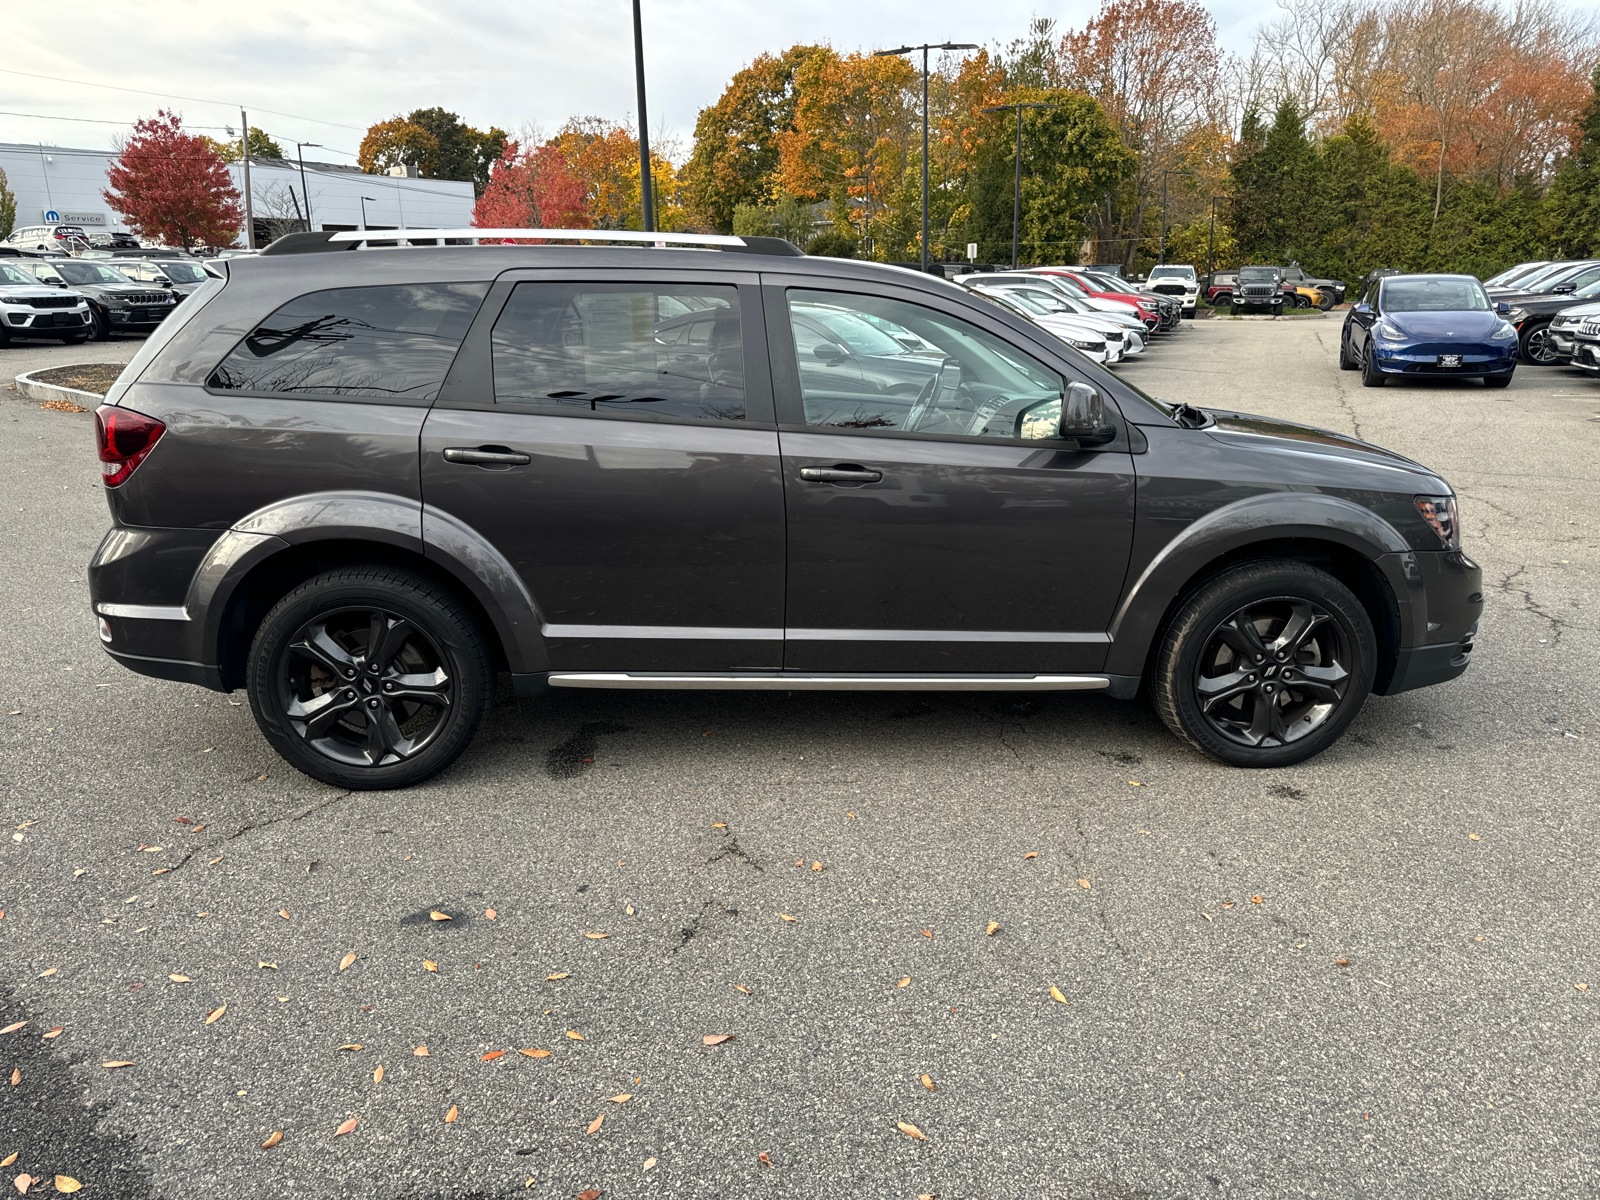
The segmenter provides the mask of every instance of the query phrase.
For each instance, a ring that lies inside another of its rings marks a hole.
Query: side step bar
[[[553,672],[546,678],[549,687],[698,690],[938,691],[1106,690],[1113,683],[1108,675],[851,674],[845,673],[743,672],[674,673]]]

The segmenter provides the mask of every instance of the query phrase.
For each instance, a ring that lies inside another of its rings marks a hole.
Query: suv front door
[[[536,604],[553,670],[650,671],[774,670],[781,666],[783,610],[783,495],[756,276],[721,272],[658,271],[618,273],[603,269],[518,271],[499,277],[474,325],[420,439],[426,535],[432,543],[468,526],[513,565]]]
[[[1116,437],[1100,447],[1082,448],[1058,438],[1060,399],[1067,382],[1096,382],[1073,362],[1071,352],[1030,346],[1003,322],[937,298],[855,283],[820,290],[816,282],[766,277],[766,307],[780,422],[788,529],[785,669],[822,672],[1017,673],[1095,671],[1105,664],[1108,627],[1123,585],[1134,523],[1134,475],[1127,429],[1107,396]],[[855,385],[796,352],[804,326],[833,328],[869,368]]]

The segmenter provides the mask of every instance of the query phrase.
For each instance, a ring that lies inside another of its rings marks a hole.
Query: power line
[[[203,98],[131,88],[88,81],[77,80],[0,68],[0,74],[10,74],[53,82],[101,88],[157,97],[170,100],[180,100],[231,107],[239,107],[235,103]],[[365,133],[360,127],[268,109],[252,104],[246,106],[257,111],[296,120],[307,121]]]
[[[56,121],[65,121],[119,125],[131,127],[133,122],[122,120],[112,120],[61,116],[0,110],[0,116],[7,116],[42,119]],[[186,125],[184,129],[231,130],[231,126]]]

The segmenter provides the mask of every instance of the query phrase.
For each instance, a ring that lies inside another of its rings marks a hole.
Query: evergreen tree
[[[1543,225],[1552,253],[1575,257],[1600,256],[1600,65],[1596,65],[1591,79],[1593,94],[1586,106],[1580,126],[1580,141],[1574,154],[1563,166],[1551,185],[1544,206]]]

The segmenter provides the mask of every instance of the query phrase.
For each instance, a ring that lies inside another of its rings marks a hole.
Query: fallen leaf
[[[35,1180],[32,1176],[25,1173],[15,1177],[14,1181],[14,1185],[19,1193],[26,1195],[29,1188]]]
[[[65,1026],[56,1026],[42,1035],[43,1040],[51,1040],[61,1035],[65,1030]]]
[[[1254,895],[1250,897],[1252,903],[1259,904],[1264,903],[1264,898],[1260,895]]]
[[[162,868],[152,871],[152,875],[159,875],[169,873],[173,868]]]
[[[358,956],[352,952],[346,954],[340,961],[339,970],[342,971],[354,963]]]
[[[819,861],[814,861],[810,869],[814,872],[821,872],[823,869],[823,864]]]
[[[758,1156],[758,1161],[770,1168],[774,1166],[770,1159],[768,1152],[761,1152]]]
[[[702,1042],[708,1046],[715,1046],[734,1039],[736,1035],[726,1034],[703,1035]]]
[[[438,967],[435,961],[429,960],[424,960],[422,965],[425,970],[432,972],[438,972]]]
[[[176,983],[187,983],[193,981],[187,975],[179,974],[169,974],[169,980]]]
[[[1130,786],[1138,787],[1143,786],[1139,781],[1128,781]]]
[[[130,1067],[136,1064],[132,1061],[128,1061],[115,1060],[111,1061],[106,1061],[102,1063],[103,1068],[110,1069],[114,1069]]]
[[[1092,886],[1090,880],[1081,877],[1077,882],[1079,887],[1085,890],[1089,890]]]
[[[260,1148],[265,1149],[269,1149],[278,1145],[283,1140],[283,1131],[279,1130],[275,1130],[270,1133],[266,1140],[262,1143]]]
[[[1230,909],[1235,906],[1236,902],[1229,901],[1227,902],[1222,902],[1219,907],[1223,909]]]
[[[916,1140],[924,1141],[928,1140],[927,1136],[914,1125],[904,1122],[897,1122],[897,1127],[903,1134]]]
[[[551,1056],[552,1052],[544,1049],[520,1049],[518,1053],[527,1057],[538,1059]]]
[[[920,1077],[920,1081],[927,1091],[933,1092],[937,1090],[929,1075],[924,1074]]]
[[[560,972],[548,975],[547,976],[547,981],[556,981],[570,977],[570,973],[566,972]]]
[[[8,1167],[14,1164],[18,1157],[20,1152],[14,1152],[3,1159],[0,1159],[0,1168]]]
[[[204,1024],[209,1025],[214,1023],[218,1020],[225,1014],[227,1007],[225,1003],[207,1013]]]
[[[224,856],[219,856],[209,861],[208,865],[215,865],[221,861]]]
[[[991,920],[986,926],[985,935],[992,936],[1002,928],[999,923]]]
[[[624,915],[631,916],[635,914],[635,908],[632,904],[626,906]]]
[[[607,938],[610,934],[602,932],[585,932],[583,937],[593,940],[601,940]]]
[[[180,816],[175,818],[176,822],[188,825],[192,825],[193,821],[189,818]],[[215,747],[213,747],[201,752],[211,752],[209,751]]]
[[[591,1135],[599,1131],[603,1125],[604,1117],[603,1113],[593,1120],[588,1126],[586,1130],[586,1135]]]
[[[911,981],[911,977],[907,976],[898,980],[895,986],[898,988],[905,988]]]
[[[584,1036],[574,1030],[569,1030],[564,1034],[568,1039],[576,1041],[583,1041],[585,1040]]]
[[[20,1029],[27,1025],[30,1021],[24,1020],[7,1026],[0,1030],[0,1035],[6,1034]]]
[[[429,913],[430,919],[437,922],[452,920],[453,918],[448,914],[436,910]]]
[[[734,989],[746,995],[752,995],[752,990],[748,986],[740,984],[733,984]]]
[[[711,824],[713,828],[727,828],[726,823],[720,822]]]
[[[651,1169],[656,1165],[658,1160],[654,1157],[646,1159],[643,1165],[643,1170],[647,1171]]]
[[[497,911],[493,908],[486,908],[484,916],[490,920],[496,920],[498,915]]]
[[[1341,967],[1347,967],[1351,965],[1349,959],[1340,959],[1334,961],[1334,965]]]
[[[603,1193],[598,1189],[588,1189],[580,1193],[574,1200],[599,1200]]]
[[[74,878],[80,877],[85,873],[85,869],[79,868],[74,871]]]
[[[343,1044],[338,1047],[338,1051],[347,1052],[354,1052],[363,1049],[364,1045],[359,1043]]]
[[[498,1050],[482,1054],[480,1061],[493,1061],[505,1055],[508,1051]]]
[[[1026,860],[1039,858],[1038,852],[1029,852],[1024,854],[1023,858]]]
[[[335,1136],[343,1136],[355,1130],[359,1124],[359,1119],[355,1118],[349,1118],[338,1126],[335,1132]]]
[[[381,1064],[373,1071],[373,1079],[374,1083],[381,1083],[385,1073],[384,1068]]]
[[[1473,834],[1469,834],[1469,839],[1476,841],[1481,841],[1481,836],[1475,833],[1471,833]]]
[[[58,973],[59,968],[52,967],[40,973],[39,978],[45,978],[53,976]]]
[[[14,1087],[19,1085],[21,1081],[21,1077],[20,1068],[14,1067],[10,1077],[10,1085]]]
[[[289,913],[283,909],[278,910],[278,914],[281,918],[286,920],[291,919]]]
[[[632,1097],[632,1093],[626,1093],[608,1097],[612,1102],[620,1104],[629,1101]]]
[[[924,929],[919,931],[925,938],[931,939],[934,936],[931,930]]]
[[[62,1175],[56,1175],[53,1180],[56,1191],[63,1193],[75,1193],[82,1189],[82,1185],[77,1179]]]
[[[797,920],[794,916],[784,913],[780,913],[779,916],[781,920],[789,923],[793,923]]]
[[[452,1105],[444,1117],[444,1123],[453,1123],[458,1119],[459,1113],[457,1106]]]
[[[1056,986],[1052,986],[1049,993],[1052,999],[1060,1003],[1065,1004],[1069,1003],[1067,999]]]
[[[1589,985],[1585,982],[1579,982],[1575,984],[1576,990],[1583,991],[1587,991]]]
[[[422,1045],[415,1048],[413,1052],[414,1056],[419,1057],[429,1057],[429,1051],[427,1045]]]

